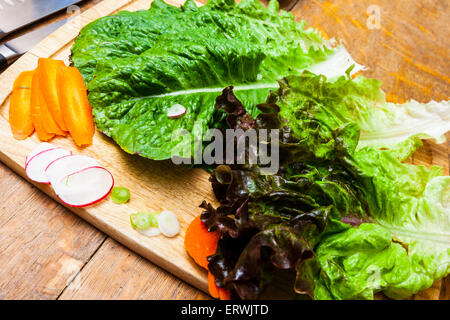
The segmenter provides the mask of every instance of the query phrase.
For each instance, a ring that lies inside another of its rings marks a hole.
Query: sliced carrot
[[[209,232],[201,220],[200,216],[197,216],[189,225],[185,235],[184,246],[188,253],[194,260],[199,265],[208,270],[208,264],[207,257],[213,255],[216,251],[219,238],[219,232]],[[208,271],[208,288],[211,296],[215,298],[219,298],[222,300],[230,300],[230,294],[228,290],[220,288],[216,285],[214,275]]]
[[[33,89],[35,89],[38,95],[37,100],[39,104],[40,110],[41,121],[43,128],[48,134],[61,135],[66,135],[66,132],[62,131],[56,122],[49,110],[49,108],[43,96],[41,82],[40,80],[42,75],[38,69],[35,76],[38,80],[34,83],[33,81]]]
[[[34,128],[31,116],[31,84],[34,71],[25,71],[20,74],[14,83],[12,94],[10,99],[9,116],[9,120],[13,137],[16,139],[21,140],[25,139],[34,132]]]
[[[25,89],[31,89],[32,83],[32,78],[35,72],[35,70],[31,71],[25,71],[20,74],[16,79],[13,85],[13,91],[16,89],[20,88]]]
[[[41,115],[44,129],[48,133],[63,136],[67,135],[67,133],[60,128],[56,122],[52,114],[49,110],[49,108],[43,96],[42,91],[40,91],[39,94],[40,103],[41,111]]]
[[[10,125],[13,136],[15,139],[20,140],[26,139],[29,136],[34,132],[34,128],[31,116],[31,89],[20,89],[20,88],[13,91],[10,99],[9,118]]]
[[[208,287],[210,295],[214,298],[218,299],[219,297],[219,288],[216,284],[214,275],[212,273],[208,272]]]
[[[228,290],[221,288],[219,288],[219,296],[220,300],[231,300],[230,292]]]
[[[214,254],[216,252],[218,239],[219,239],[219,232],[209,232],[201,220],[199,215],[191,223],[188,227],[186,233],[184,242],[185,248],[189,254],[194,260],[198,264],[204,268],[208,270],[208,264],[207,257]]]
[[[47,141],[51,139],[56,135],[50,134],[45,131],[43,124],[43,118],[41,115],[40,86],[39,82],[38,73],[36,72],[33,76],[32,81],[32,85],[30,101],[31,107],[31,116],[32,122],[37,134],[38,138],[42,141]]]
[[[230,300],[230,292],[227,290],[223,288],[218,287],[215,282],[215,278],[213,274],[212,273],[208,271],[208,287],[210,295],[214,298],[222,300]]]
[[[66,66],[63,61],[59,60],[44,58],[39,58],[38,63],[38,71],[40,75],[40,80],[42,91],[43,96],[50,112],[59,128],[64,131],[69,131],[65,123],[62,115],[58,93],[57,75],[59,68]]]
[[[94,125],[91,107],[88,100],[86,87],[83,79],[77,68],[71,67],[62,67],[58,69],[58,94],[63,118],[66,125],[75,142],[79,146],[90,145],[92,142],[95,128]]]

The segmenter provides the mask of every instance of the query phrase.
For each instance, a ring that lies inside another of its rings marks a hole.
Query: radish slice
[[[26,165],[28,164],[29,160],[31,160],[33,157],[42,152],[53,149],[56,149],[57,147],[49,143],[44,142],[42,143],[41,143],[34,148],[26,158]]]
[[[60,148],[56,148],[54,149],[46,150],[39,153],[31,158],[25,168],[27,176],[32,180],[36,182],[43,183],[49,183],[45,170],[50,163],[57,159],[71,154],[71,152]]]
[[[45,171],[46,174],[50,183],[53,184],[65,177],[74,173],[90,167],[99,166],[98,162],[94,159],[90,157],[81,155],[69,155],[57,159],[49,164],[46,168]]]
[[[186,108],[180,104],[174,104],[167,112],[167,116],[170,117],[178,117],[186,113]]]
[[[175,214],[169,211],[163,211],[158,217],[158,225],[160,230],[162,234],[168,237],[173,237],[179,233],[180,229],[179,221],[178,220]]]
[[[112,175],[109,171],[101,167],[96,166],[92,167],[86,168],[62,178],[57,181],[54,181],[52,185],[56,193],[63,203],[69,206],[76,207],[84,207],[99,202],[109,195],[114,185],[114,180]]]
[[[155,227],[151,227],[143,230],[139,229],[136,229],[138,232],[146,236],[150,237],[157,236],[161,233],[159,229],[160,228]]]

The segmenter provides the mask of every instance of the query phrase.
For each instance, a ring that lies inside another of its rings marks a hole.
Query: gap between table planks
[[[186,225],[193,216],[199,213],[197,206],[206,194],[212,199],[207,181],[207,175],[197,170],[190,172],[174,167],[168,163],[159,163],[127,155],[122,152],[109,140],[98,133],[92,148],[77,151],[98,157],[102,164],[109,168],[114,167],[113,174],[122,177],[122,184],[126,186],[128,165],[135,171],[132,181],[142,184],[136,191],[132,188],[132,194],[141,197],[149,193],[148,202],[143,199],[134,199],[127,208],[103,204],[84,210],[76,210],[77,214],[137,252],[153,261],[196,286],[205,291],[205,275],[187,258],[180,241],[173,245],[178,247],[174,248],[178,253],[175,258],[182,258],[182,263],[188,263],[189,277],[172,263],[167,263],[162,256],[146,250],[146,245],[156,245],[152,243],[148,243],[148,239],[142,239],[128,226],[128,212],[136,210],[143,210],[152,205],[151,209],[171,209],[178,214],[187,214],[182,224],[184,230]],[[149,1],[104,1],[92,9],[82,14],[78,21],[72,21],[43,42],[14,65],[0,77],[0,101],[8,96],[12,82],[22,70],[35,68],[37,57],[50,56],[66,60],[70,49],[72,39],[77,35],[79,27],[101,16],[110,14],[120,9],[135,10],[148,7]],[[358,61],[372,67],[369,72],[373,71],[374,62],[380,63],[382,69],[395,73],[391,68],[398,56],[385,61],[377,61],[375,53],[368,53],[365,62],[360,52],[364,52],[364,48],[358,41],[358,34],[354,32],[339,34],[341,26],[336,27],[332,19],[323,19],[319,21],[324,12],[328,14],[338,7],[345,12],[349,5],[349,1],[337,1],[333,3],[321,1],[299,1],[293,11],[301,10],[301,17],[307,17],[308,24],[318,27],[322,30],[330,30],[329,34],[344,39],[344,43],[356,39],[354,45],[346,45]],[[106,258],[114,252],[113,247],[118,245],[109,238],[94,255],[83,270],[60,296],[62,298],[92,298],[93,294],[85,294],[95,287],[96,280],[101,279],[104,275],[103,271],[108,268],[108,261],[118,267],[109,271],[116,273],[119,265],[136,265],[123,258],[116,262]],[[168,196],[161,195],[163,199],[180,199],[179,195],[183,193],[184,187],[190,184],[193,179],[201,186],[199,192],[194,192],[192,197],[187,198],[196,200],[188,210],[184,210],[185,204],[182,200],[180,204],[170,202],[171,207],[160,205],[155,208],[155,201],[161,200],[161,196],[149,189],[156,186],[170,187],[171,183],[164,183],[165,177],[159,173],[164,169],[176,172],[167,178],[172,179],[177,179],[179,174],[187,178],[183,181],[177,181],[180,187],[174,192],[168,191]],[[0,118],[0,147],[8,139],[10,145],[8,155],[1,154],[0,159],[23,176],[23,162],[20,161],[38,140],[31,139],[19,143],[12,139],[6,121]],[[400,81],[404,76],[391,88],[384,86],[390,92],[397,92],[397,96],[390,95],[391,100],[397,97],[400,100],[412,96],[419,100],[424,101],[444,95],[449,96],[445,86],[440,89],[417,94],[415,89],[410,82]],[[424,147],[413,159],[413,163],[440,164],[448,172],[448,156],[447,147],[426,143]],[[107,289],[97,295],[104,298],[138,297],[126,289],[113,291],[114,285],[108,284]],[[130,277],[131,289],[147,290],[144,281],[152,279],[130,274],[123,274],[121,278]],[[424,298],[439,298],[439,291],[445,292],[445,285],[440,291],[440,282],[432,288],[418,296]],[[67,148],[74,149],[72,142],[68,139],[58,139],[54,143]],[[101,220],[110,210],[119,210],[124,211],[107,219]],[[384,71],[376,77],[384,81],[389,80]],[[148,179],[139,176],[148,170],[155,174],[146,174]],[[104,159],[101,155],[112,153],[112,159]],[[98,245],[103,244],[104,237],[93,241]],[[6,116],[6,100],[0,111]],[[361,5],[364,10],[369,5],[367,1],[362,1]],[[43,191],[54,197],[50,189],[44,187]],[[412,95],[405,95],[405,90],[410,88]],[[121,249],[121,258],[125,254],[126,250]],[[92,149],[101,145],[101,151]],[[115,227],[116,222],[121,224],[120,228]],[[133,255],[135,260],[140,261],[138,257]],[[129,240],[129,236],[138,238]],[[18,146],[25,149],[18,151]],[[355,11],[354,5],[349,8]],[[412,70],[420,74],[420,70]],[[146,168],[154,165],[153,169]],[[157,181],[152,180],[156,175]],[[384,41],[389,42],[389,37]],[[80,277],[84,280],[77,281]],[[346,17],[340,18],[345,21]],[[434,91],[435,96],[431,95]],[[181,208],[182,212],[177,211]],[[126,224],[122,225],[124,220]]]

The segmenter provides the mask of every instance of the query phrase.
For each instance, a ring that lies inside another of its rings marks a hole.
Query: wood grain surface
[[[4,165],[0,165],[0,264],[0,299],[206,299],[206,295],[127,249],[75,215],[15,174]],[[449,41],[446,35],[450,29],[447,21],[449,10],[447,2],[426,0],[414,1],[363,0],[355,1],[285,0],[281,6],[291,10],[300,19],[307,19],[307,25],[319,28],[326,36],[341,39],[357,61],[370,67],[364,75],[381,79],[390,101],[402,101],[411,98],[421,101],[447,99],[449,95]],[[123,225],[118,232],[114,226],[132,211],[144,208],[171,209],[178,214],[176,200],[186,185],[181,181],[180,187],[165,184],[165,180],[181,176],[202,186],[199,193],[194,192],[184,196],[198,202],[207,194],[211,197],[208,183],[204,183],[205,175],[198,171],[185,173],[182,169],[166,170],[168,174],[158,174],[172,164],[151,162],[151,169],[148,160],[132,157],[121,152],[106,138],[97,133],[94,146],[102,145],[101,151],[81,150],[76,152],[100,156],[104,152],[116,154],[101,163],[112,170],[120,185],[141,185],[132,191],[133,200],[127,208],[106,204],[92,209],[93,215],[78,209],[76,213],[92,224],[100,227],[109,235],[204,290],[206,284],[200,280],[205,274],[194,265],[190,264],[192,278],[187,278],[164,260],[179,257],[189,259],[182,250],[175,250],[174,256],[147,255],[146,246],[156,244],[140,237],[130,242],[126,237],[136,237]],[[86,1],[83,10],[99,4],[81,16],[76,25],[67,25],[65,31],[54,34],[0,76],[0,102],[8,96],[13,79],[24,68],[34,68],[38,56],[53,56],[67,60],[71,39],[76,36],[79,27],[95,16],[109,14],[128,5],[131,10],[148,7],[149,1]],[[449,166],[449,143],[442,145],[427,142],[414,156],[411,162],[426,165],[437,164],[443,166],[447,175]],[[34,138],[18,145],[13,140],[6,156],[0,156],[1,160],[22,176],[23,155],[38,141]],[[432,288],[416,295],[415,299],[450,299],[450,280],[436,283]],[[11,139],[9,131],[5,132],[6,101],[0,110],[0,145],[7,139]],[[380,8],[380,24],[375,30],[368,27],[373,11],[373,4]],[[199,211],[193,206],[183,210],[182,228]],[[118,211],[123,211],[106,219],[107,224],[99,226],[103,211]],[[74,150],[71,139],[59,139],[54,143]],[[125,174],[122,166],[131,166],[134,173],[130,179]],[[168,207],[151,207],[162,198]],[[181,248],[182,234],[174,245]],[[51,17],[55,21],[62,18],[61,14]],[[161,192],[167,188],[170,192],[164,196]],[[54,197],[49,189],[43,191]],[[146,185],[158,188],[152,191]]]

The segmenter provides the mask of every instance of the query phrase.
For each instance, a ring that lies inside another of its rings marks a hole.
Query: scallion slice
[[[135,229],[145,230],[146,229],[152,227],[158,227],[158,222],[156,217],[156,213],[138,212],[140,213],[132,214],[130,216],[130,220],[131,226]]]
[[[128,202],[130,198],[130,192],[127,188],[123,187],[114,187],[111,192],[111,197],[112,201],[118,204],[123,204]]]

